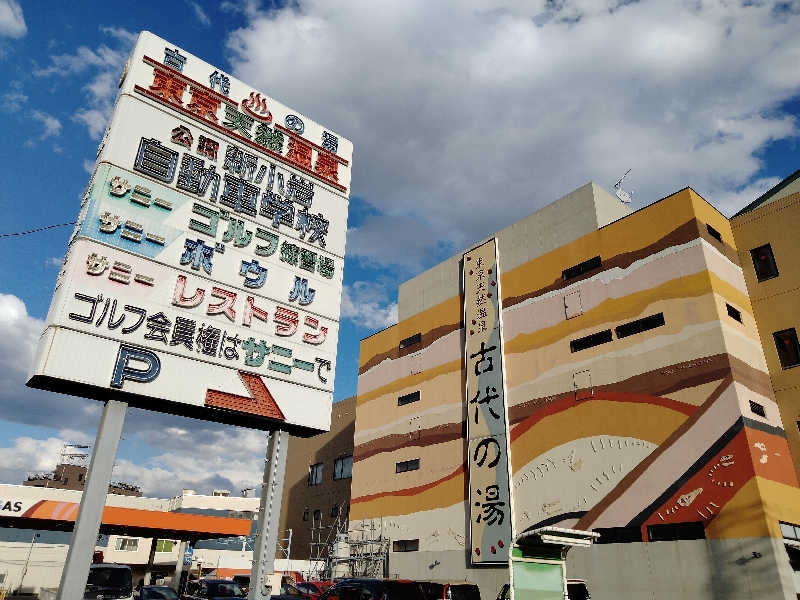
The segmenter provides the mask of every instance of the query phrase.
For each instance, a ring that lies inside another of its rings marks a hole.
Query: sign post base
[[[278,430],[270,433],[268,439],[256,537],[251,572],[251,581],[248,593],[248,600],[269,600],[272,594],[271,581],[274,570],[274,564],[285,470],[288,441],[288,434],[284,431]]]
[[[127,403],[109,399],[105,404],[95,442],[77,517],[74,527],[66,561],[62,573],[57,600],[73,600],[83,597],[93,554],[95,548],[109,485],[127,410]]]

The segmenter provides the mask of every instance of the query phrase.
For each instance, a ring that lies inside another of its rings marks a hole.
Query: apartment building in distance
[[[790,599],[798,592],[793,564],[800,531],[800,493],[781,417],[773,392],[766,360],[730,222],[689,187],[635,212],[593,184],[588,184],[495,234],[497,263],[488,272],[487,287],[476,290],[464,276],[480,242],[400,286],[398,297],[399,323],[361,341],[350,523],[379,518],[390,540],[389,575],[422,579],[467,579],[480,585],[483,597],[493,597],[508,577],[508,565],[478,552],[477,535],[486,540],[494,528],[512,523],[512,537],[547,526],[596,531],[601,536],[591,548],[569,551],[567,576],[587,579],[593,598],[654,598]],[[492,297],[500,300],[496,322],[503,350],[489,365],[464,352],[478,326],[464,321],[465,298]],[[507,442],[474,447],[469,428],[491,413],[507,418]],[[495,464],[505,449],[509,465],[506,484],[475,489],[476,465]],[[467,393],[468,373],[483,376],[491,367],[502,370],[496,384]],[[509,538],[497,536],[490,550],[499,556],[508,551]]]
[[[308,438],[289,437],[287,460],[281,510],[279,536],[282,540],[277,556],[282,558],[288,546],[289,530],[291,530],[291,546],[288,558],[295,560],[310,560],[316,562],[324,560],[340,526],[345,532],[350,508],[350,493],[353,458],[353,442],[355,415],[355,397],[332,404],[331,427],[328,432]]]
[[[796,470],[800,476],[800,367],[800,345],[797,340],[800,328],[800,221],[800,169],[741,210],[730,220],[765,355],[775,395],[784,423]]]

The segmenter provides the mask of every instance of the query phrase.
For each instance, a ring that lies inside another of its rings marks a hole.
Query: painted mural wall
[[[707,538],[780,537],[778,519],[800,522],[798,486],[728,220],[688,188],[644,209],[501,274],[508,413],[510,422],[512,486],[517,533],[546,524],[586,529],[641,526],[676,522],[703,522]],[[469,487],[465,473],[467,405],[464,392],[464,340],[459,289],[449,299],[362,341],[357,402],[351,520],[382,517],[386,534],[395,539],[419,539],[419,551],[462,550],[467,547]],[[419,459],[417,470],[397,472],[396,464]],[[564,270],[588,261],[585,272]],[[419,341],[399,347],[419,332]],[[523,238],[508,243],[534,244]]]

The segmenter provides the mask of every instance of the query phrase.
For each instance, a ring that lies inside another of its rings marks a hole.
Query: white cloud
[[[43,111],[36,110],[31,113],[32,118],[41,123],[43,130],[38,138],[39,142],[47,139],[60,136],[62,129],[62,124],[59,119]]]
[[[342,319],[349,319],[358,325],[367,329],[379,330],[397,323],[398,314],[397,302],[388,302],[386,287],[378,283],[362,281],[358,281],[353,284],[343,286],[341,313]]]
[[[51,56],[49,66],[34,70],[34,76],[43,77],[79,75],[88,77],[83,89],[87,97],[86,107],[75,111],[73,119],[86,126],[90,137],[97,139],[101,137],[112,112],[113,104],[117,91],[117,83],[124,64],[136,39],[137,35],[121,28],[101,27],[101,32],[115,40],[114,48],[102,43],[94,49],[82,45],[75,52]]]
[[[0,481],[5,483],[20,484],[24,481],[28,473],[52,472],[58,461],[60,450],[65,440],[54,437],[50,437],[46,439],[36,439],[25,436],[14,439],[12,447],[0,448]]]
[[[203,27],[207,27],[211,24],[211,20],[198,2],[191,0],[186,0],[186,2],[193,11],[195,17],[198,21]]]
[[[50,267],[61,267],[63,263],[63,257],[50,257],[45,260],[45,266]]]
[[[354,141],[353,192],[377,209],[379,215],[350,233],[347,245],[350,255],[395,265],[423,260],[437,247],[458,249],[517,220],[591,180],[608,189],[630,167],[629,185],[638,191],[634,201],[641,207],[690,184],[711,202],[731,201],[731,193],[749,186],[762,167],[761,150],[770,142],[798,135],[795,118],[779,112],[780,104],[800,93],[800,6],[794,3],[780,10],[767,3],[693,2],[646,0],[636,3],[574,1],[519,3],[492,7],[483,2],[413,0],[388,4],[357,0],[300,0],[283,8],[250,13],[249,25],[229,35],[228,47],[235,74]]]
[[[0,36],[5,36],[13,38],[20,38],[26,35],[27,29],[22,9],[16,0],[0,0]]]
[[[79,430],[90,430],[95,429],[100,410],[100,403],[32,389],[25,386],[37,343],[44,328],[44,322],[28,315],[25,304],[14,295],[0,293],[0,412],[5,420],[33,425],[60,427],[67,423]]]
[[[2,96],[2,105],[4,110],[8,112],[17,112],[28,102],[28,96],[19,91],[12,91]]]
[[[96,161],[94,160],[88,159],[84,159],[82,165],[84,169],[87,173],[91,175],[94,171],[96,166]]]

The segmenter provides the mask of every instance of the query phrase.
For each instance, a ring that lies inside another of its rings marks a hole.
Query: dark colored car
[[[332,586],[335,583],[331,581],[308,581],[304,582],[299,582],[295,583],[295,586],[302,591],[310,595],[313,600],[317,600],[322,593]]]
[[[481,600],[480,592],[478,586],[474,584],[465,582],[433,581],[419,582],[427,600]]]
[[[348,579],[338,582],[320,596],[318,600],[426,600],[418,582],[409,580],[385,579],[362,579]]]
[[[164,586],[149,585],[147,586],[143,586],[139,591],[137,596],[139,600],[178,600],[178,596],[176,591],[170,587]]]
[[[128,600],[133,597],[132,573],[130,567],[126,565],[99,563],[91,565],[83,598],[93,600],[98,598]]]
[[[233,576],[233,581],[239,584],[246,596],[249,589],[251,576],[248,574],[238,574]]]
[[[192,581],[187,584],[186,591],[183,596],[183,600],[211,600],[235,598],[246,598],[246,594],[242,590],[239,584],[234,581],[218,579],[203,579],[205,580]]]
[[[311,594],[307,593],[296,586],[296,584],[286,582],[281,585],[280,594],[274,594],[271,596],[271,600],[314,600],[314,598]]]

